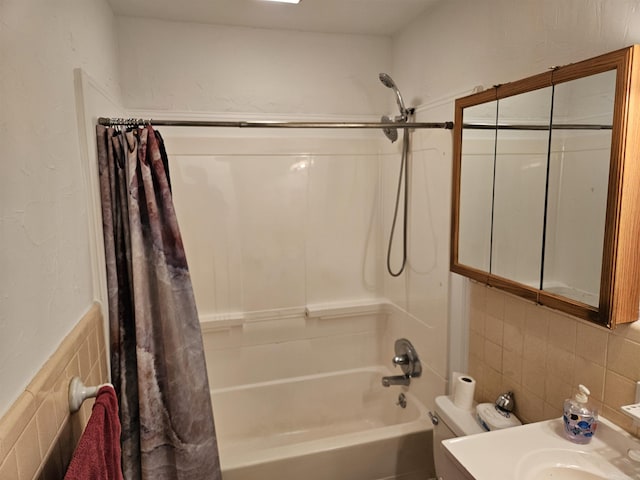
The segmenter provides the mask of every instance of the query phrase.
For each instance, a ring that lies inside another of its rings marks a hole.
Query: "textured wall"
[[[388,37],[374,36],[324,34],[195,24],[129,18],[118,18],[118,31],[121,48],[120,62],[125,105],[129,108],[183,111],[287,113],[304,114],[381,114],[391,95],[378,80],[378,73],[391,66],[391,42]]]
[[[447,0],[438,3],[393,39],[393,76],[406,92],[405,96],[415,104],[427,103],[441,97],[470,91],[476,85],[490,86],[515,80],[539,73],[549,67],[578,61],[640,42],[640,2],[636,0],[564,0],[560,2],[552,0],[484,0],[480,2],[469,0]]]
[[[86,193],[81,171],[75,107],[73,69],[80,66],[115,92],[117,83],[116,46],[113,30],[113,17],[105,0],[71,0],[64,2],[49,2],[42,0],[3,0],[0,4],[0,159],[0,323],[0,415],[6,410],[52,353],[93,300],[89,253]]]

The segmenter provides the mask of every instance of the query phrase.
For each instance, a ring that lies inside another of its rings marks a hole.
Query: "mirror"
[[[496,138],[496,131],[494,126],[497,116],[497,100],[470,107],[464,111],[465,119],[475,125],[488,126],[488,128],[467,129],[463,130],[462,143],[460,205],[460,262],[480,270],[490,271],[490,265],[493,195],[494,161]]]
[[[528,128],[548,125],[552,98],[552,87],[547,87],[498,100],[498,127],[497,134],[495,154],[495,176],[491,273],[536,288],[540,286],[541,257],[544,223],[546,174],[549,131]]]
[[[554,89],[554,107],[553,111],[549,163],[549,182],[546,245],[544,256],[544,271],[542,289],[597,307],[599,302],[599,296],[609,171],[609,163],[612,141],[611,130],[615,92],[616,71],[609,71],[556,85]],[[583,129],[563,129],[554,127],[573,124],[584,125]]]
[[[456,100],[454,148],[451,266],[452,271],[548,306],[611,327],[639,319],[640,265],[636,208],[640,207],[640,193],[632,192],[633,178],[640,175],[631,162],[624,163],[639,147],[634,135],[627,135],[631,124],[640,127],[638,110],[629,107],[640,101],[631,86],[640,83],[632,73],[639,69],[632,62],[635,46],[566,66]]]

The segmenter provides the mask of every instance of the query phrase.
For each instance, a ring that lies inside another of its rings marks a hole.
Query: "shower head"
[[[392,79],[388,74],[384,73],[380,73],[379,76],[380,81],[387,87],[390,88],[397,88],[394,81]]]
[[[386,127],[382,129],[386,137],[393,143],[397,140],[398,136],[397,128],[387,127]],[[393,123],[393,120],[389,118],[389,117],[385,115],[386,116],[382,116],[381,121],[383,123]]]
[[[387,87],[392,89],[396,95],[397,103],[400,110],[401,117],[400,121],[406,121],[408,117],[408,113],[406,109],[400,92],[397,86],[393,80],[388,74],[384,73],[380,73],[379,76],[380,81]]]

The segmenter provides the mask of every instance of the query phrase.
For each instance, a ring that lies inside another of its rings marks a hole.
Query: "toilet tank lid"
[[[462,436],[485,432],[476,419],[476,404],[474,403],[471,410],[462,409],[456,406],[453,402],[452,397],[444,395],[436,397],[435,402],[435,410],[440,419],[446,423],[447,425],[456,436]]]

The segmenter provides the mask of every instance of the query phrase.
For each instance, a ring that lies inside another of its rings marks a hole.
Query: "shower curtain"
[[[119,398],[122,429],[122,463],[125,479],[188,479],[221,479],[218,451],[199,322],[188,268],[171,196],[167,157],[160,134],[151,127],[122,130],[98,125],[97,130],[98,157],[107,273],[112,380]]]

